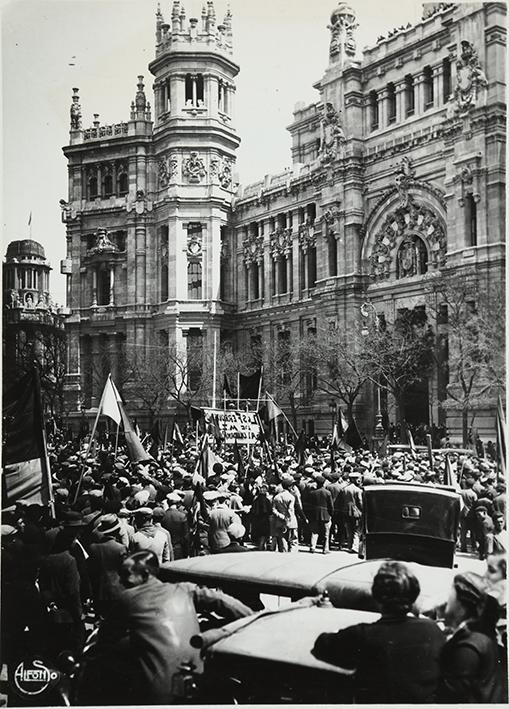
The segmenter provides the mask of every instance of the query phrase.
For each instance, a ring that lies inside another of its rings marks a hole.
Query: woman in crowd
[[[355,702],[360,703],[428,703],[436,701],[436,692],[439,680],[439,659],[446,638],[433,620],[411,616],[410,611],[420,592],[419,581],[404,564],[394,561],[382,563],[373,581],[372,595],[381,608],[381,618],[373,623],[363,623],[332,633],[323,633],[317,638],[313,651],[318,658],[345,668],[356,669],[355,680]]]
[[[467,572],[455,576],[445,611],[445,619],[451,631],[441,654],[440,666],[441,680],[438,697],[439,701],[453,703],[488,703],[507,702],[507,690],[503,677],[503,665],[501,661],[496,639],[496,626],[498,615],[498,605],[495,599],[487,593],[488,585],[482,577],[472,572]]]

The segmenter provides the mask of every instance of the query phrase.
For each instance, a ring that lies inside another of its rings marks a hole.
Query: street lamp
[[[374,317],[375,330],[378,334],[379,330],[379,317],[375,307],[370,301],[365,301],[360,308],[362,316],[366,319],[365,324],[362,329],[363,336],[368,336],[369,332],[369,329],[367,325],[367,319],[371,313]],[[377,401],[377,409],[375,419],[374,439],[381,441],[385,436],[385,432],[382,424],[380,383],[376,383]]]
[[[337,409],[337,405],[335,401],[331,400],[329,403],[329,410],[331,414],[332,424],[332,430],[334,433],[334,426]]]

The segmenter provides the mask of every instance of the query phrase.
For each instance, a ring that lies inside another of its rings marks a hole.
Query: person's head
[[[153,519],[153,512],[151,508],[142,507],[135,510],[134,515],[134,520],[136,528],[138,529],[144,526],[152,523]]]
[[[403,563],[395,561],[388,561],[381,565],[373,581],[372,590],[373,597],[381,608],[382,614],[405,615],[410,611],[420,592],[420,585],[416,576]]]
[[[159,569],[159,563],[156,555],[150,551],[146,550],[133,553],[126,557],[122,563],[119,573],[122,585],[126,588],[132,588],[146,583],[150,577],[157,576]]]
[[[445,611],[445,619],[448,625],[454,628],[458,627],[462,622],[467,621],[475,622],[481,620],[486,603],[486,591],[487,585],[485,580],[478,574],[471,572],[467,572],[454,576],[453,585],[448,598]]]
[[[487,559],[487,567],[484,578],[491,584],[506,579],[506,572],[507,560],[505,554],[490,554]]]

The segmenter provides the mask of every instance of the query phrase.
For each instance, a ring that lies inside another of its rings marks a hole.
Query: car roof
[[[297,608],[293,606],[275,613],[261,613],[235,622],[226,627],[232,629],[232,634],[219,640],[208,649],[208,655],[228,655],[300,666],[307,668],[324,670],[341,675],[351,675],[353,671],[335,666],[314,657],[311,652],[317,638],[323,632],[334,632],[358,623],[373,623],[381,616],[377,613],[346,609],[317,607]]]
[[[356,563],[358,557],[347,552],[337,552],[327,555],[302,553],[298,552],[284,554],[270,551],[252,551],[243,553],[231,553],[215,554],[162,563],[159,577],[164,581],[191,581],[207,585],[214,584],[231,583],[242,585],[256,586],[260,592],[281,595],[288,595],[313,592],[322,579],[345,566]]]
[[[378,560],[361,561],[338,570],[325,578],[318,584],[318,591],[327,591],[332,603],[337,607],[352,608],[375,609],[376,605],[371,594],[371,589],[374,577],[383,562],[390,560],[376,559]],[[485,569],[485,562],[467,557],[458,557],[457,566],[453,569],[420,564],[413,562],[403,562],[414,574],[419,581],[421,590],[415,605],[419,612],[424,613],[446,602],[456,574],[467,571],[483,574]]]

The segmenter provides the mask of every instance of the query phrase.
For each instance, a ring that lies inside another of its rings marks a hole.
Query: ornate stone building
[[[468,265],[487,285],[503,281],[505,264],[505,3],[428,3],[420,22],[390,31],[357,59],[355,11],[341,2],[330,17],[329,63],[317,85],[317,102],[297,105],[291,127],[293,167],[254,184],[237,187],[231,180],[238,139],[231,117],[237,67],[232,59],[231,15],[218,26],[212,2],[208,2],[200,18],[186,21],[183,6],[174,1],[169,24],[157,13],[156,58],[148,67],[154,76],[155,113],[153,122],[141,78],[127,123],[83,129],[77,88],[72,101],[70,143],[64,150],[69,162],[69,199],[61,204],[67,228],[68,256],[62,268],[68,274],[69,336],[69,394],[77,404],[85,393],[89,405],[101,394],[90,378],[92,363],[112,340],[118,353],[125,344],[143,348],[151,342],[176,342],[183,353],[211,342],[215,332],[239,347],[300,338],[324,320],[343,331],[360,326],[362,302],[369,300],[379,314],[392,321],[401,310],[425,307],[423,275],[439,270],[451,274]],[[410,393],[415,420],[438,420],[442,385],[435,375],[424,389]],[[319,431],[330,427],[328,400],[316,395],[308,405],[303,391],[299,416]],[[373,425],[369,391],[358,403],[358,414],[367,432]],[[476,424],[482,434],[493,435],[493,411],[480,411]],[[453,413],[447,422],[454,430],[458,425]]]
[[[34,360],[39,362],[44,400],[48,408],[54,413],[60,413],[60,405],[59,396],[62,392],[63,378],[65,370],[65,341],[64,322],[67,309],[58,307],[52,302],[50,294],[50,275],[51,267],[46,259],[44,249],[41,244],[31,239],[9,242],[3,266],[3,363],[2,370],[4,387],[8,387],[25,373],[31,367]]]

